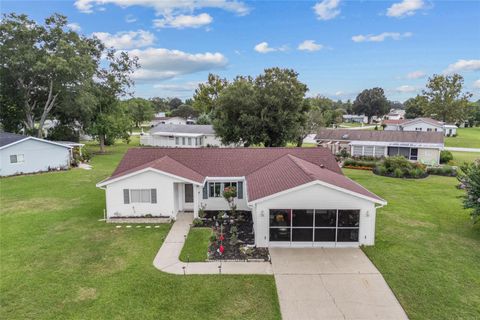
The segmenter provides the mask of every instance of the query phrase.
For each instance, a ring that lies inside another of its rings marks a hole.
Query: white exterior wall
[[[181,181],[160,173],[148,171],[108,184],[106,187],[106,203],[107,217],[124,216],[143,216],[147,214],[155,216],[166,216],[175,217],[179,208],[181,210],[181,203],[175,202],[174,186],[177,186],[177,183],[184,183]],[[134,203],[124,204],[124,189],[153,189],[157,189],[157,203]],[[179,184],[177,192],[181,191],[183,184]]]
[[[384,129],[384,131],[397,131],[399,130],[399,126],[398,125],[388,124]]]
[[[269,246],[269,210],[272,209],[360,209],[359,240],[359,245],[374,245],[375,235],[375,228],[376,208],[373,202],[317,184],[305,187],[256,204],[252,213],[254,217],[255,242],[258,247],[265,247]],[[337,243],[337,246],[344,246],[353,244]],[[328,244],[322,243],[326,246],[335,246],[334,242]]]
[[[206,135],[204,141],[204,146],[216,146],[220,147],[223,146],[220,139],[215,136],[216,135]]]
[[[439,164],[440,158],[440,150],[438,149],[418,148],[418,161],[422,163],[431,165],[435,165]]]
[[[70,165],[70,149],[66,147],[61,146],[46,142],[30,139],[12,145],[0,150],[0,176],[6,176],[24,173],[32,173],[46,171],[50,168],[53,169],[55,168],[68,169]],[[24,163],[10,163],[10,155],[14,155],[17,154],[24,154]]]
[[[147,134],[140,137],[140,144],[147,146],[169,147],[188,148],[200,147],[213,146],[222,146],[221,140],[214,135],[200,135],[196,137],[189,135],[183,135],[180,133],[173,133],[169,135],[161,135],[155,134],[151,135]],[[179,137],[181,139],[185,137],[185,145],[182,144],[182,140],[180,142],[180,144],[176,145],[175,137]],[[195,139],[201,136],[202,138],[202,144],[196,145]],[[188,145],[188,140],[189,136],[191,139],[192,145]],[[172,135],[174,138],[170,138]]]
[[[402,125],[403,131],[422,131],[427,132],[429,128],[433,132],[435,132],[435,128],[437,132],[443,132],[443,128],[441,127],[437,127],[427,123],[423,122],[416,122],[418,123],[414,123],[406,125]],[[420,128],[422,130],[416,130],[416,128]]]

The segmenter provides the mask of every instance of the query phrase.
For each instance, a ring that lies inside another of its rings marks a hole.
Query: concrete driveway
[[[404,311],[380,273],[360,249],[356,248],[334,248],[330,249],[318,248],[270,248],[270,251],[283,320],[330,319],[408,319]]]

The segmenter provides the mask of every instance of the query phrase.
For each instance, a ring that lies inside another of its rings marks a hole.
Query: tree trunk
[[[100,152],[103,153],[105,153],[105,136],[104,134],[100,134],[99,137]]]
[[[41,117],[39,123],[38,133],[37,133],[39,138],[43,138],[43,126],[46,119],[48,115],[53,108],[55,104],[56,99],[58,95],[58,93],[54,95],[53,94],[53,81],[50,81],[49,88],[49,92],[47,100],[44,106],[44,109]]]
[[[297,138],[297,142],[296,146],[298,147],[302,147],[303,143],[303,141],[304,137],[299,137]]]

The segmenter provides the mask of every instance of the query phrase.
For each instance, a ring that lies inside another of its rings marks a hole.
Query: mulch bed
[[[229,218],[225,219],[217,219],[219,211],[206,211],[206,217],[202,220],[202,224],[195,225],[192,227],[210,227],[216,236],[214,240],[210,242],[209,249],[209,260],[229,260],[244,261],[248,260],[261,261],[269,261],[269,255],[268,248],[258,248],[254,246],[255,241],[253,229],[253,223],[250,211],[237,211],[237,218],[233,219]],[[236,228],[237,240],[232,239],[232,233]]]

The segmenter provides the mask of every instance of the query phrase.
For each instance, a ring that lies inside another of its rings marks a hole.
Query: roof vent
[[[342,139],[348,139],[349,135],[348,134],[344,134],[342,137]]]
[[[320,164],[320,168],[324,168],[325,167],[324,164]]]

